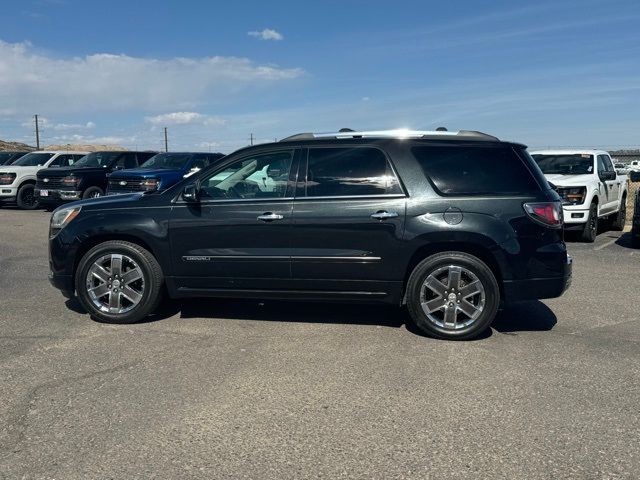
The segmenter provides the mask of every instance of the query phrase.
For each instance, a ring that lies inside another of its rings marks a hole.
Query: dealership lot
[[[640,470],[637,442],[640,429],[640,318],[638,306],[640,251],[630,249],[629,233],[602,232],[594,244],[568,243],[575,261],[573,286],[562,298],[510,306],[500,313],[490,334],[472,342],[445,342],[423,337],[406,327],[407,313],[393,308],[272,302],[205,300],[167,303],[158,317],[141,324],[122,326],[96,324],[49,285],[46,245],[49,213],[2,208],[0,218],[0,478],[269,478],[421,478],[634,478]]]

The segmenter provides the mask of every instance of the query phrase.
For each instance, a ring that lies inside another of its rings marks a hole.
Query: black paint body
[[[523,203],[559,201],[558,194],[548,186],[536,166],[530,165],[522,145],[498,143],[516,150],[541,186],[536,193],[500,196],[446,196],[438,194],[412,155],[411,145],[473,145],[471,140],[405,139],[304,140],[254,146],[232,153],[221,163],[160,193],[127,195],[75,202],[83,207],[77,218],[50,240],[51,282],[68,295],[73,293],[73,276],[81,256],[94,245],[110,239],[124,239],[140,244],[153,253],[162,267],[169,294],[173,297],[205,296],[370,301],[401,304],[408,276],[415,265],[429,254],[456,249],[476,255],[492,269],[500,285],[502,302],[555,297],[562,294],[570,282],[571,270],[561,228],[551,229],[535,222],[524,212]],[[308,149],[319,146],[371,146],[382,150],[390,161],[402,184],[402,193],[354,198],[309,198],[303,196]],[[200,202],[187,202],[181,197],[184,187],[244,156],[284,149],[293,150],[295,155],[285,198],[223,200],[202,198]],[[379,211],[397,211],[398,217],[377,221],[370,216]],[[256,218],[269,211],[283,216],[278,222],[263,222]]]

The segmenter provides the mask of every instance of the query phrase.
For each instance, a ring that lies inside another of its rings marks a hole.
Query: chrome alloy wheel
[[[422,309],[430,322],[441,328],[457,330],[467,327],[476,321],[483,312],[486,298],[484,286],[475,274],[464,267],[454,265],[450,265],[437,269],[427,276],[421,288],[420,299]]]
[[[142,299],[145,287],[143,272],[137,263],[130,256],[119,254],[107,254],[97,259],[89,268],[86,279],[86,288],[89,297],[94,306],[103,312],[115,314],[122,314],[130,311],[138,305]]]

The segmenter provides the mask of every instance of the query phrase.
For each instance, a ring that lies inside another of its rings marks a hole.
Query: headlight
[[[569,188],[559,188],[558,192],[562,198],[564,205],[578,205],[584,203],[585,199],[586,191],[586,187],[573,187]]]
[[[0,173],[0,185],[9,185],[13,183],[16,177],[16,173]]]
[[[71,176],[67,176],[62,179],[62,183],[66,186],[75,186],[79,184],[81,180],[82,179],[77,177]]]
[[[50,225],[50,236],[54,236],[66,226],[74,219],[75,219],[80,212],[82,207],[75,207],[73,208],[64,208],[56,210],[53,214],[51,218]]]
[[[160,183],[158,179],[154,178],[150,178],[148,179],[144,179],[140,184],[143,189],[148,191],[155,190],[158,188]]]

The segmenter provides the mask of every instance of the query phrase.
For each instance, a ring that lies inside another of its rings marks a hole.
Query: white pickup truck
[[[628,194],[628,179],[626,175],[617,175],[608,152],[599,150],[546,150],[530,152],[532,156],[549,182],[555,185],[563,200],[563,207],[565,230],[580,230],[582,239],[587,242],[595,242],[599,222],[610,219],[613,230],[623,230],[626,216],[626,202]]]
[[[87,152],[73,151],[34,151],[23,156],[18,160],[10,165],[0,166],[0,205],[6,202],[16,202],[20,209],[33,209],[38,206],[38,202],[34,195],[37,171],[43,168],[69,166],[87,154]]]

